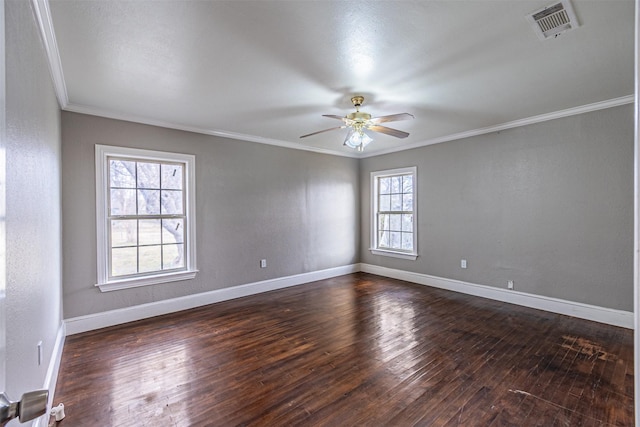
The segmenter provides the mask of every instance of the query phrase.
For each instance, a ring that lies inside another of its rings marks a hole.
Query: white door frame
[[[640,116],[639,100],[640,68],[640,36],[639,32],[640,20],[640,0],[636,0],[635,5],[635,70],[634,77],[635,85],[634,92],[635,96],[634,105],[634,203],[634,311],[634,369],[635,425],[640,427],[640,317],[639,313],[640,307],[640,258],[639,254],[640,244],[640,207],[639,203],[640,183],[640,146],[639,142],[640,132],[639,126]]]
[[[0,0],[0,393],[6,391],[6,374],[5,370],[6,358],[6,333],[5,310],[6,282],[6,263],[5,204],[6,182],[5,160],[6,138],[6,89],[5,78],[6,64],[5,41],[5,0]]]

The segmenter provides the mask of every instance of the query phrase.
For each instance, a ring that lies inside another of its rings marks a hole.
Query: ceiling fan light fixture
[[[363,132],[353,132],[353,134],[345,141],[345,145],[351,148],[356,149],[359,151],[363,151],[366,146],[374,140]]]

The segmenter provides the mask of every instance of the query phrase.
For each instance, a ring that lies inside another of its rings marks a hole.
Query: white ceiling
[[[355,156],[356,152],[341,145],[346,131],[338,130],[302,139],[298,136],[341,124],[321,114],[344,115],[354,111],[349,98],[358,93],[366,97],[362,110],[377,116],[405,112],[413,114],[416,119],[388,124],[411,134],[406,140],[378,134],[363,155],[387,152],[556,116],[557,111],[584,111],[584,106],[597,103],[595,108],[631,102],[634,89],[634,0],[572,0],[581,27],[555,38],[540,42],[524,16],[553,2],[544,0],[485,1],[110,1],[51,0],[40,7],[54,31],[56,43],[49,37],[53,71],[61,76],[58,93],[64,109],[274,144]],[[56,44],[60,61],[56,62]]]

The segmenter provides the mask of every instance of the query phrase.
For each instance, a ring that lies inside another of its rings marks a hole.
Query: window
[[[96,145],[96,175],[98,282],[101,292],[193,278],[197,272],[195,262],[195,156],[119,147]]]
[[[416,166],[406,168],[375,172],[371,173],[372,221],[372,246],[370,250],[374,254],[414,260],[417,258],[417,202],[416,198],[417,170]]]

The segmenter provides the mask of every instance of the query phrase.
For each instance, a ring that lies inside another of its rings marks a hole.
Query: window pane
[[[389,215],[387,214],[380,214],[378,217],[378,229],[381,230],[388,230],[389,228]]]
[[[160,214],[160,190],[137,190],[138,198],[138,215],[156,215]]]
[[[379,178],[379,194],[389,194],[390,192],[390,178]]]
[[[160,189],[160,165],[156,163],[149,163],[137,162],[137,188],[147,188]]]
[[[158,219],[154,219],[152,220],[139,220],[139,245],[152,245],[161,243],[161,221]]]
[[[390,235],[390,248],[395,249],[400,249],[401,247],[401,233],[399,232],[391,232]]]
[[[389,247],[389,233],[388,231],[380,230],[379,233],[378,243],[379,247]]]
[[[163,245],[163,269],[167,270],[168,269],[183,268],[185,264],[184,263],[184,244],[173,244],[171,245]]]
[[[413,234],[411,233],[402,233],[402,249],[405,250],[413,250]]]
[[[183,166],[181,165],[161,164],[161,189],[167,189],[182,190],[183,178]]]
[[[111,274],[113,277],[137,273],[137,247],[131,248],[115,248],[111,249]]]
[[[402,192],[405,193],[413,193],[413,176],[411,175],[407,175],[403,177],[403,180],[402,184],[403,188]]]
[[[401,216],[403,215],[397,214],[392,214],[394,215],[389,215],[390,219],[390,225],[389,229],[392,231],[401,231]]]
[[[390,211],[391,209],[391,196],[387,195],[381,195],[379,199],[379,208],[378,206],[379,211]]]
[[[132,246],[137,246],[137,220],[111,220],[111,247]]]
[[[413,194],[403,194],[402,197],[402,210],[405,211],[413,211]]]
[[[110,189],[110,215],[136,215],[136,190],[122,189]]]
[[[161,245],[155,246],[149,246],[139,247],[139,273],[157,271],[161,270]]]
[[[163,190],[161,195],[162,201],[162,214],[173,214],[180,215],[184,212],[183,208],[183,204],[182,191],[168,190]]]
[[[162,219],[162,240],[164,244],[173,243],[184,243],[184,219]]]
[[[391,193],[401,193],[402,191],[402,176],[393,176],[395,177],[391,177]]]
[[[402,215],[402,231],[408,232],[406,231],[412,232],[413,230],[413,215],[411,214],[406,214]]]
[[[109,161],[110,187],[114,187],[135,188],[135,162],[131,161],[115,160],[113,159]]]
[[[400,211],[402,208],[402,195],[400,194],[393,194],[395,195],[391,195],[391,210],[394,211]]]

